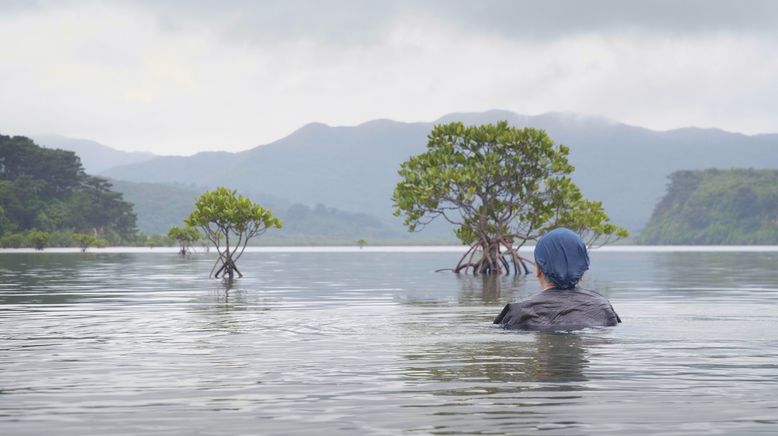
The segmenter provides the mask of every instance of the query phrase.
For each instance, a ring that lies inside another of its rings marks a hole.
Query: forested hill
[[[516,127],[530,126],[546,130],[554,140],[571,148],[570,160],[576,168],[573,177],[587,198],[601,200],[612,221],[636,232],[645,226],[653,208],[664,192],[666,177],[674,171],[689,169],[744,167],[778,168],[778,135],[744,135],[713,129],[688,128],[661,132],[623,124],[602,118],[565,113],[552,113],[536,116],[524,116],[505,111],[449,114],[433,123],[406,123],[387,120],[377,120],[350,127],[333,127],[320,124],[310,124],[273,143],[239,153],[210,152],[187,157],[161,157],[108,170],[102,174],[114,179],[142,182],[196,184],[208,187],[229,186],[242,192],[251,191],[282,198],[289,202],[311,205],[322,203],[345,211],[367,213],[391,222],[391,195],[398,178],[397,170],[401,162],[425,150],[426,137],[434,124],[458,120],[470,125],[506,120]]]
[[[778,170],[731,169],[725,170],[710,169],[702,171],[678,171],[671,175],[667,193],[657,206],[649,223],[640,236],[639,242],[647,244],[778,244]]]
[[[74,152],[40,147],[27,137],[19,136],[12,137],[0,135],[0,236],[16,233],[22,233],[34,229],[47,232],[62,231],[87,233],[102,237],[113,243],[120,243],[134,238],[136,218],[132,210],[132,205],[122,200],[122,195],[112,191],[110,183],[103,179],[85,174],[79,158]]]

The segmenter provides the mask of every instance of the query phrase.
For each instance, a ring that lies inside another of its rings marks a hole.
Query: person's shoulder
[[[592,300],[596,300],[596,304],[602,308],[611,315],[608,321],[607,326],[613,326],[618,324],[622,322],[619,316],[616,312],[611,303],[609,299],[601,294],[593,290],[589,289],[580,289],[581,292],[586,294]]]
[[[591,289],[575,287],[572,291],[597,299],[601,299],[607,301],[608,301],[608,299],[597,291]]]
[[[545,291],[541,291],[541,292],[536,293],[529,296],[523,299],[518,301],[513,304],[528,303],[543,300],[547,297],[548,297],[549,293]]]
[[[506,304],[499,315],[494,319],[493,323],[498,324],[509,324],[517,322],[517,320],[523,318],[528,313],[533,313],[533,306],[547,302],[543,291],[518,301]]]

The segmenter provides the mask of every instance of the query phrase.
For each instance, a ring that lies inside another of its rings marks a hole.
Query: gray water
[[[458,253],[248,253],[238,265],[246,276],[229,289],[207,276],[213,258],[202,254],[184,259],[172,254],[0,254],[0,434],[47,434],[70,435],[141,434],[462,434],[776,434],[778,428],[778,253],[646,253],[594,252],[585,285],[607,295],[625,323],[617,327],[556,334],[505,331],[490,324],[503,305],[538,291],[534,278],[510,277],[488,280],[432,271],[456,263]]]

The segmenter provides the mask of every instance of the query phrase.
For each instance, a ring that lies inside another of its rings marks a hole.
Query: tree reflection
[[[534,379],[538,381],[558,383],[572,381],[587,381],[584,372],[589,362],[585,345],[582,337],[576,334],[542,333],[535,334],[536,355],[535,364],[531,369]]]
[[[597,343],[598,339],[585,337],[578,334],[505,332],[506,336],[511,336],[517,340],[481,343],[441,343],[422,353],[403,356],[413,364],[405,369],[406,376],[415,381],[431,381],[443,383],[444,389],[434,391],[434,395],[469,395],[538,389],[572,391],[582,389],[580,383],[570,383],[587,381],[585,370],[588,366],[588,348]]]
[[[211,293],[214,296],[212,309],[216,312],[227,312],[245,310],[246,308],[246,300],[245,293],[239,289],[235,289],[230,293],[231,287],[225,286],[225,288],[212,290]]]
[[[0,283],[5,285],[0,293],[0,304],[37,304],[60,305],[80,303],[86,300],[95,300],[103,298],[114,299],[127,293],[118,291],[128,289],[124,286],[126,272],[125,265],[134,261],[129,255],[117,254],[77,253],[69,254],[54,253],[8,254],[2,253],[0,257]]]
[[[242,333],[244,330],[245,318],[240,316],[239,313],[247,310],[250,306],[248,299],[248,292],[242,289],[233,289],[223,286],[219,286],[196,298],[198,311],[205,315],[196,318],[196,329],[202,331],[232,333]]]
[[[498,305],[517,294],[524,293],[525,289],[531,284],[524,275],[512,276],[499,276],[493,275],[471,276],[463,275],[458,277],[460,284],[459,302],[466,305],[477,304]]]

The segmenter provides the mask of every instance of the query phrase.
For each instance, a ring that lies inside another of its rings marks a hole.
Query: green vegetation
[[[104,239],[97,237],[93,235],[81,233],[73,233],[73,239],[78,245],[82,252],[86,252],[89,247],[104,247],[108,245],[108,241]]]
[[[8,234],[0,238],[0,245],[4,248],[11,248],[30,247],[34,245],[30,237],[29,232],[25,233],[16,233]]]
[[[219,187],[213,191],[207,191],[198,198],[195,204],[195,208],[185,221],[186,225],[192,227],[200,227],[206,236],[216,246],[219,256],[211,272],[220,264],[222,265],[213,276],[218,277],[220,273],[231,281],[235,272],[242,277],[235,264],[243,253],[248,242],[251,238],[262,235],[269,227],[281,228],[282,222],[268,210],[253,202],[247,198],[223,187]]]
[[[37,146],[29,138],[18,136],[12,137],[0,135],[0,234],[3,246],[13,246],[18,243],[42,248],[48,244],[77,243],[72,234],[76,232],[93,234],[114,244],[126,243],[135,239],[135,216],[132,211],[132,205],[122,200],[121,194],[111,191],[111,184],[103,179],[85,174],[78,157],[73,152],[47,149]]]
[[[29,232],[29,239],[31,244],[35,249],[39,250],[43,250],[49,243],[49,235],[47,232],[43,232],[36,229]]]
[[[563,145],[555,146],[552,140],[544,131],[530,128],[516,129],[503,122],[467,127],[459,122],[435,126],[428,137],[427,151],[404,162],[399,171],[402,180],[396,186],[393,197],[396,216],[404,215],[406,224],[412,232],[440,217],[456,226],[455,233],[462,242],[471,246],[453,269],[456,273],[472,269],[474,274],[510,272],[510,262],[517,274],[519,263],[528,272],[524,259],[519,256],[518,248],[553,228],[564,226],[580,233],[590,244],[628,236],[626,230],[610,223],[601,203],[585,199],[570,177],[574,169],[567,159],[570,150]]]
[[[669,176],[670,182],[666,194],[657,205],[649,223],[641,233],[637,242],[647,244],[778,244],[778,170],[737,169],[727,170],[710,169],[695,171],[678,171]]]
[[[190,250],[190,247],[200,239],[201,235],[197,228],[188,226],[184,227],[174,226],[169,229],[167,236],[169,240],[177,241],[180,247],[179,252],[182,256],[187,254]]]
[[[149,247],[150,248],[168,246],[172,245],[173,241],[166,236],[168,235],[155,234],[151,234],[153,235],[148,235],[139,240],[138,243]]]

